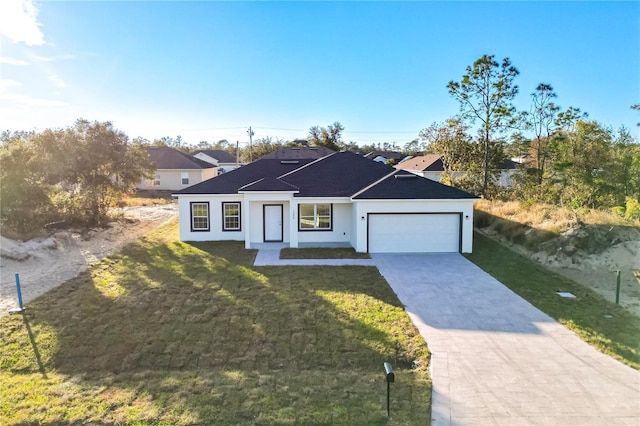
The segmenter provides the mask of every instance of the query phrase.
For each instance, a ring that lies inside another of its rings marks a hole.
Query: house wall
[[[332,231],[297,231],[299,243],[328,242],[351,242],[353,234],[352,221],[352,212],[353,208],[351,203],[337,202],[324,199],[309,200],[305,199],[298,199],[298,203],[329,203],[333,204],[332,217]],[[296,230],[298,229],[297,212],[296,213]]]
[[[179,216],[180,220],[179,227],[180,240],[185,241],[215,241],[224,240],[245,241],[245,228],[244,215],[245,203],[241,201],[243,197],[239,195],[230,194],[228,195],[179,195],[178,200]],[[241,231],[223,231],[222,212],[222,202],[241,202]],[[191,202],[209,202],[209,209],[210,231],[191,231]]]
[[[473,228],[473,200],[371,200],[356,200],[354,206],[356,216],[357,230],[356,228],[357,238],[356,243],[354,246],[357,252],[367,252],[367,213],[462,213],[462,253],[470,253],[472,250]]]
[[[200,182],[216,175],[218,170],[215,167],[210,169],[194,169],[184,170],[162,169],[156,170],[154,179],[143,180],[137,187],[137,189],[150,190],[180,190]],[[182,173],[187,173],[189,180],[189,184],[182,184]],[[155,185],[155,181],[159,181],[159,185]],[[205,173],[209,177],[204,177]]]

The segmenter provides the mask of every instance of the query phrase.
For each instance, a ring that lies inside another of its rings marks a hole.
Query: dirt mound
[[[594,290],[610,301],[615,301],[616,289],[616,271],[620,271],[621,279],[620,304],[640,317],[640,227],[621,222],[619,218],[606,216],[601,212],[579,220],[561,209],[552,210],[546,207],[537,207],[537,212],[521,208],[512,203],[492,203],[482,202],[478,229],[482,233],[501,242],[517,252],[554,271]]]
[[[36,238],[22,243],[2,236],[0,242],[0,315],[6,314],[9,308],[17,306],[17,299],[15,285],[15,273],[19,273],[24,304],[55,287],[76,276],[101,259],[117,251],[130,242],[161,225],[177,217],[177,203],[155,206],[126,207],[117,211],[121,215],[120,219],[102,228],[64,230],[55,232],[46,238]]]

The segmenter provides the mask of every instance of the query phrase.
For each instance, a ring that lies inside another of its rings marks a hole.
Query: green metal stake
[[[620,288],[620,270],[616,271],[616,279],[617,283],[616,288],[616,304],[619,304]]]

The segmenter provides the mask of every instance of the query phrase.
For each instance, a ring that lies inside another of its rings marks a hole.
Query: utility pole
[[[254,132],[252,130],[251,126],[250,126],[247,132],[249,136],[250,140],[250,162],[254,161],[253,160],[252,155],[252,137],[254,134]]]
[[[239,143],[240,142],[236,141],[236,168],[239,168]]]

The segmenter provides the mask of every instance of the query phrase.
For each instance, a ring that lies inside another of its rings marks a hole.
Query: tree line
[[[186,152],[209,149],[219,149],[238,156],[240,162],[245,163],[283,147],[302,143],[363,154],[372,151],[398,151],[410,156],[432,153],[440,155],[444,164],[443,182],[489,198],[510,198],[532,203],[541,202],[575,208],[611,208],[627,217],[640,218],[640,145],[626,128],[622,128],[616,132],[589,118],[588,114],[572,106],[563,110],[556,102],[558,96],[550,83],[540,83],[531,94],[529,111],[517,111],[512,102],[519,91],[516,81],[519,72],[507,57],[498,63],[493,55],[483,55],[467,68],[459,81],[451,80],[446,87],[449,94],[460,103],[460,112],[441,123],[434,123],[420,131],[418,137],[402,146],[392,142],[364,145],[343,141],[344,126],[338,121],[325,127],[313,126],[304,141],[288,141],[268,136],[255,140],[252,145],[239,147],[225,139],[214,143],[203,141],[191,146],[180,138],[165,137],[151,141],[141,138],[130,139],[109,122],[91,122],[81,119],[67,129],[48,129],[42,132],[3,132],[0,136],[0,224],[24,234],[52,223],[65,222],[71,224],[98,225],[108,221],[108,211],[126,194],[131,193],[142,179],[153,176],[154,165],[149,162],[145,147],[164,145]],[[506,158],[519,157],[522,161],[510,187],[502,187],[497,183]],[[640,110],[640,105],[632,105],[633,109]]]

